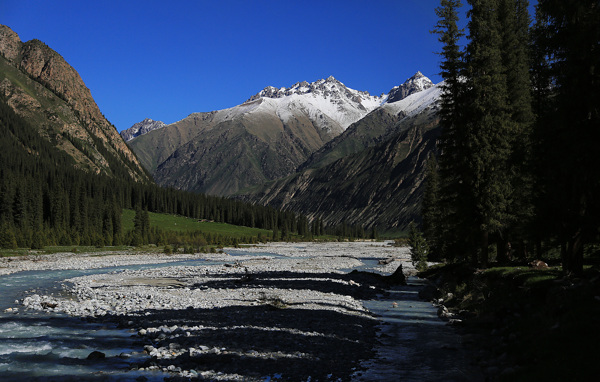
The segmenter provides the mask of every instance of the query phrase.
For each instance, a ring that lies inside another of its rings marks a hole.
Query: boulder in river
[[[402,264],[400,264],[396,270],[392,275],[388,276],[387,277],[387,281],[392,284],[401,285],[405,285],[407,284],[406,280],[406,276],[404,275],[403,270]]]
[[[105,353],[103,353],[98,351],[94,351],[88,355],[87,359],[90,360],[98,360],[105,359],[106,356]]]

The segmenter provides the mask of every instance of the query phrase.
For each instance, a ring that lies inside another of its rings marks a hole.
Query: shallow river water
[[[429,302],[421,300],[418,296],[418,292],[424,285],[424,280],[413,277],[408,277],[406,286],[401,286],[388,290],[389,295],[375,300],[363,301],[364,306],[381,318],[381,330],[378,334],[380,345],[377,350],[377,358],[362,363],[368,370],[355,375],[357,381],[437,381],[441,382],[460,381],[480,381],[481,377],[471,364],[468,354],[462,346],[460,336],[442,320],[437,315],[437,309]]]
[[[156,371],[130,371],[131,363],[143,363],[148,356],[140,352],[143,347],[135,333],[112,326],[93,323],[59,314],[52,314],[20,310],[16,313],[8,311],[19,306],[14,302],[34,293],[44,294],[61,293],[61,281],[73,277],[117,271],[127,269],[143,269],[177,265],[208,265],[216,263],[203,260],[195,260],[174,263],[125,266],[88,270],[28,271],[0,277],[0,381],[133,381],[142,376],[148,381],[162,381],[168,374]],[[456,333],[437,317],[436,310],[430,303],[419,300],[417,293],[423,282],[416,278],[409,278],[409,285],[390,290],[388,296],[375,300],[363,301],[366,307],[381,318],[382,324],[379,340],[381,344],[377,350],[378,357],[363,364],[369,371],[354,374],[355,381],[461,381],[478,380],[469,371],[468,360],[460,346],[460,339]],[[106,360],[87,360],[87,356],[95,350],[106,354]]]
[[[176,265],[210,265],[216,263],[203,260],[193,260],[170,263],[124,266],[86,270],[26,271],[0,277],[0,381],[79,381],[83,380],[106,381],[134,381],[143,374],[149,381],[162,381],[167,374],[159,372],[149,372],[129,371],[130,363],[141,363],[148,357],[139,352],[143,346],[136,344],[137,340],[130,331],[118,329],[114,326],[91,323],[62,314],[20,310],[16,313],[5,311],[19,307],[15,302],[35,293],[41,294],[62,293],[61,281],[73,277],[119,271],[126,269],[145,269]],[[87,360],[88,355],[94,351],[105,353],[106,360]]]

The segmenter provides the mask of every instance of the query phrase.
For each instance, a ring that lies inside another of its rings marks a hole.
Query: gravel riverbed
[[[356,242],[352,243],[275,243],[235,250],[236,256],[224,254],[170,255],[141,254],[137,255],[98,255],[62,254],[45,256],[41,259],[1,260],[0,269],[7,273],[33,269],[80,269],[132,264],[155,263],[196,258],[223,262],[219,265],[173,266],[133,271],[129,270],[65,279],[61,295],[28,295],[21,303],[26,309],[65,313],[89,320],[117,323],[120,327],[129,329],[139,340],[139,350],[148,353],[150,357],[144,364],[131,364],[131,369],[170,372],[173,380],[225,380],[250,381],[283,380],[306,381],[350,380],[360,368],[360,361],[373,357],[378,321],[363,305],[361,300],[374,299],[389,286],[387,275],[392,274],[401,264],[406,275],[414,272],[407,249],[395,247],[386,242]],[[358,268],[369,272],[349,272]],[[265,257],[266,252],[279,255]]]

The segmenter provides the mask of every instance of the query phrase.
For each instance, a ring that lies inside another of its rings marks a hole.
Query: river
[[[216,263],[203,260],[189,260],[169,263],[123,266],[83,270],[28,271],[0,276],[0,367],[0,381],[81,381],[82,379],[100,381],[134,381],[142,375],[149,381],[161,381],[170,374],[155,371],[149,372],[130,371],[130,364],[141,363],[148,357],[139,351],[144,347],[133,333],[109,325],[92,323],[65,315],[23,310],[14,311],[19,306],[14,302],[32,294],[62,294],[62,281],[73,277],[119,271],[127,269],[144,269],[178,265],[210,265]],[[87,360],[88,355],[95,350],[106,354],[106,359],[98,361]]]
[[[179,265],[208,265],[217,263],[204,260],[194,260],[170,263],[124,266],[87,270],[26,271],[0,277],[0,381],[134,381],[138,380],[161,381],[170,374],[157,371],[131,371],[131,364],[142,364],[149,357],[142,351],[143,345],[136,333],[109,325],[94,323],[60,314],[19,310],[14,312],[18,306],[15,302],[35,293],[42,294],[62,294],[62,280],[79,276],[112,272],[128,269],[143,269]],[[437,317],[436,310],[430,303],[419,300],[417,295],[423,281],[411,276],[407,286],[392,288],[387,296],[374,300],[362,301],[366,307],[381,318],[381,327],[376,359],[365,361],[363,365],[368,371],[356,373],[352,378],[357,381],[464,381],[477,380],[469,364],[468,356],[461,347],[458,334]],[[87,360],[88,355],[94,351],[103,352],[107,357],[102,360]],[[366,269],[373,268],[376,260],[364,260]]]

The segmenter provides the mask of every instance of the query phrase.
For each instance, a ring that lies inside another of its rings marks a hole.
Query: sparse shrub
[[[288,308],[288,305],[278,296],[277,295],[273,296],[267,296],[266,293],[262,292],[261,293],[259,297],[259,300],[262,304],[270,307],[274,309],[284,309]]]
[[[428,245],[425,239],[422,234],[417,228],[413,221],[410,225],[410,230],[408,242],[410,249],[411,256],[412,262],[415,267],[418,271],[424,271],[427,267],[427,255],[429,250]]]

